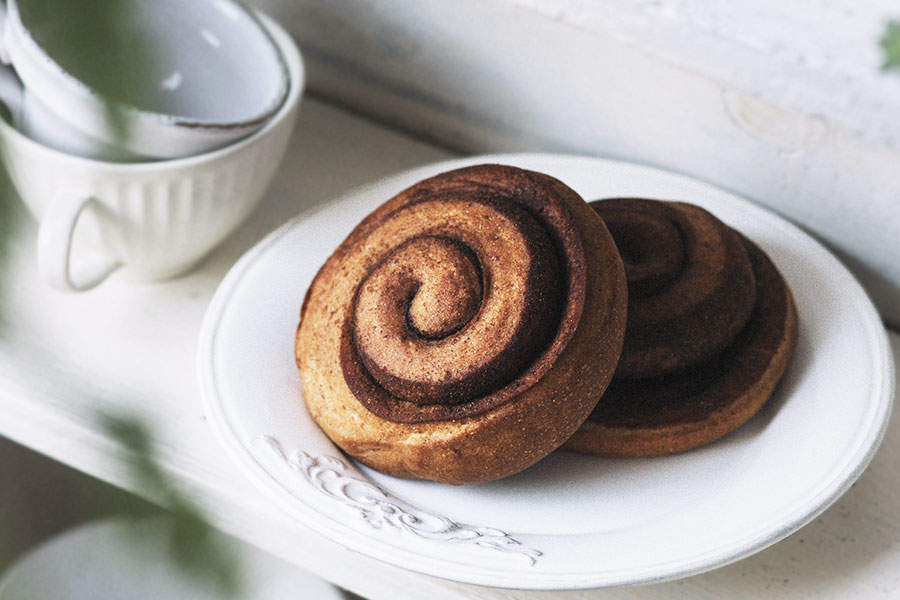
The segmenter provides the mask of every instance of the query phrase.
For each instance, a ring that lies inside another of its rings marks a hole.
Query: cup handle
[[[74,280],[71,273],[72,247],[75,230],[84,209],[97,200],[89,195],[66,190],[57,193],[42,216],[38,234],[38,262],[40,270],[48,284],[55,289],[68,292],[75,292],[88,290],[98,285],[122,265],[120,261],[107,257],[98,260],[95,264],[89,265],[87,272],[78,282]]]

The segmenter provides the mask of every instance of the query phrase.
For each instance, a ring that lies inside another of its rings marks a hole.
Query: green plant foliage
[[[900,70],[900,21],[891,21],[888,24],[884,35],[881,40],[881,44],[884,54],[884,58],[883,69],[887,70],[890,69]]]
[[[114,126],[120,141],[127,139],[128,132],[121,111],[121,105],[138,105],[152,95],[153,65],[147,58],[145,39],[135,9],[139,0],[20,0],[18,6],[24,23],[32,25],[38,44],[67,71],[86,84],[106,103],[108,116]],[[218,542],[219,538],[202,513],[177,487],[170,477],[160,468],[154,455],[151,437],[141,423],[135,420],[103,416],[100,423],[107,433],[131,452],[131,474],[140,488],[153,491],[167,510],[171,525],[168,529],[171,559],[177,568],[215,588],[221,598],[236,597],[240,590],[241,576],[237,560]],[[135,543],[139,544],[144,531],[140,526],[141,518],[155,513],[154,508],[136,497],[126,502],[122,501],[122,494],[98,493],[96,486],[75,501],[83,503],[83,514],[95,515],[99,509],[134,517]],[[4,305],[2,301],[3,273],[7,265],[8,251],[18,211],[16,195],[4,174],[0,174],[0,327],[3,321]],[[0,529],[11,535],[13,523],[0,523]],[[9,499],[0,493],[0,505],[6,507]],[[0,510],[0,515],[14,513]]]
[[[174,566],[199,581],[214,587],[221,598],[234,598],[240,595],[242,578],[238,561],[219,540],[218,535],[199,510],[176,486],[171,479],[160,468],[154,454],[152,440],[144,426],[136,420],[105,415],[100,417],[102,425],[109,435],[131,451],[131,474],[142,489],[154,490],[158,495],[170,518],[169,538],[170,558]],[[135,516],[142,516],[146,511],[139,505]],[[136,527],[135,534],[140,534],[142,530]]]
[[[134,100],[151,98],[157,90],[152,86],[154,66],[146,50],[149,41],[141,30],[135,7],[143,0],[19,0],[18,7],[24,23],[35,24],[33,33],[38,44],[67,71],[75,75],[106,101],[106,113],[120,143],[128,137],[127,123],[120,108],[122,104],[135,104]],[[14,205],[18,198],[5,176],[0,181],[0,330],[3,325],[4,306],[2,298],[5,266],[16,215]]]
[[[25,0],[18,3],[21,17],[40,47],[67,72],[84,83],[102,99],[107,101],[108,114],[121,140],[128,134],[119,108],[122,104],[135,106],[157,92],[152,84],[154,67],[147,50],[150,41],[140,26],[137,5],[143,3],[139,0]]]

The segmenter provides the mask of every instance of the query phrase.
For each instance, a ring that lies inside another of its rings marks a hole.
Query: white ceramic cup
[[[77,291],[93,288],[116,270],[129,279],[156,280],[172,277],[190,269],[245,219],[260,200],[282,158],[292,132],[304,82],[304,70],[299,51],[288,33],[265,17],[261,19],[283,55],[289,76],[289,92],[277,113],[253,134],[221,149],[187,158],[141,163],[105,162],[66,154],[34,141],[0,118],[0,153],[17,192],[39,222],[38,261],[40,271],[51,286],[64,291]]]
[[[11,110],[14,124],[33,140],[68,153],[101,160],[138,161],[189,156],[224,146],[255,131],[277,112],[287,94],[287,73],[284,61],[273,40],[254,14],[232,0],[128,0],[117,30],[138,32],[141,54],[121,53],[126,70],[143,73],[140,84],[113,103],[102,100],[96,71],[79,72],[80,66],[66,58],[78,49],[57,47],[53,32],[66,25],[67,11],[37,10],[41,3],[6,0],[6,7],[0,2],[0,59],[14,70],[23,85],[5,85],[0,98]],[[95,49],[115,51],[117,42],[107,39],[92,40]],[[123,139],[109,115],[113,108],[129,134]],[[75,11],[78,3],[68,4]]]

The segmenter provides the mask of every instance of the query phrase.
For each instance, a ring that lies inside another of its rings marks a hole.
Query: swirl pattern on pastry
[[[397,475],[460,483],[495,479],[525,468],[562,444],[590,413],[612,376],[624,334],[625,274],[611,237],[600,219],[575,192],[551,177],[511,167],[484,164],[437,175],[402,192],[368,216],[339,247],[315,277],[305,299],[295,348],[307,408],[326,433],[345,451],[374,468]],[[588,360],[589,348],[600,347],[601,361]]]
[[[628,322],[623,352],[617,371],[619,377],[641,378],[679,370],[710,358],[731,343],[747,321],[754,306],[754,275],[743,243],[739,235],[707,211],[690,204],[637,199],[610,199],[592,205],[605,221],[616,243],[625,265],[628,284]]]
[[[537,377],[552,364],[553,355],[566,345],[583,308],[585,272],[578,243],[570,243],[568,256],[558,257],[551,237],[522,206],[498,196],[475,192],[464,198],[430,196],[427,206],[417,201],[389,216],[369,239],[371,247],[385,248],[384,254],[364,276],[356,294],[350,335],[345,336],[341,355],[345,378],[352,391],[369,410],[392,421],[416,422],[476,415],[510,397],[501,390],[534,364],[556,334],[561,339],[537,366]],[[418,233],[391,249],[400,231]],[[561,281],[561,268],[571,274],[568,282]],[[421,220],[424,213],[431,215],[424,224]]]
[[[647,293],[664,297],[679,285],[677,277],[660,284],[659,279],[637,294],[638,300],[629,299],[629,314],[622,360],[611,385],[589,418],[567,444],[568,448],[587,453],[610,456],[654,456],[683,451],[711,442],[739,427],[762,407],[785,372],[797,339],[797,319],[790,291],[774,264],[758,246],[733,230],[729,230],[744,252],[736,253],[731,249],[721,248],[717,251],[734,262],[736,255],[744,256],[751,271],[753,287],[747,294],[751,311],[740,321],[735,335],[718,336],[710,343],[718,349],[710,356],[708,352],[697,352],[694,360],[682,362],[684,353],[676,346],[671,352],[678,354],[679,366],[673,369],[669,360],[655,373],[640,371],[638,376],[620,366],[629,358],[629,336],[635,335],[632,329],[633,303],[640,303]],[[681,212],[685,220],[702,213],[704,221],[714,217],[699,207],[671,202],[614,199],[595,202],[591,204],[605,219],[611,212],[622,211],[619,219],[609,218],[610,229],[622,252],[629,284],[629,292],[666,270],[656,265],[666,262],[687,261],[679,256],[678,244],[648,227],[645,220],[638,219],[633,230],[628,225],[622,206],[636,212],[651,207],[652,221],[660,214]],[[671,329],[664,327],[657,333],[640,321],[641,350],[656,344],[661,348],[670,348]],[[730,275],[709,273],[708,277],[717,280],[704,286],[707,290],[719,287]],[[731,304],[721,303],[721,310],[732,313],[722,318],[710,317],[718,324],[732,318],[735,311]],[[705,344],[701,333],[693,344]]]

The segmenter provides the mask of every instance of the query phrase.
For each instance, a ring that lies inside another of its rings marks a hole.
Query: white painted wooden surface
[[[882,74],[879,41],[888,18],[900,18],[900,7],[895,0],[755,0],[738,3],[677,0],[251,0],[276,15],[298,36],[309,66],[312,92],[464,152],[558,150],[626,159],[682,172],[731,190],[777,210],[827,242],[855,270],[888,320],[900,325],[900,76]]]
[[[468,599],[475,600],[575,600],[743,597],[888,599],[900,596],[900,429],[896,418],[870,468],[830,510],[791,537],[749,558],[713,572],[670,583],[625,589],[576,592],[523,592],[457,584],[403,570],[353,552],[289,520],[239,472],[223,452],[203,414],[194,372],[194,352],[201,320],[213,292],[233,262],[259,238],[301,210],[330,199],[352,187],[408,167],[447,158],[451,154],[314,101],[307,101],[301,111],[300,123],[279,178],[253,218],[192,274],[163,284],[149,285],[112,281],[85,295],[65,295],[46,288],[37,277],[34,256],[34,226],[26,225],[16,238],[10,270],[3,273],[10,326],[0,334],[0,434],[81,470],[152,499],[155,490],[142,488],[127,476],[129,456],[96,426],[96,411],[135,415],[150,425],[164,468],[221,528],[372,600]],[[890,334],[896,364],[900,367],[900,334]]]

